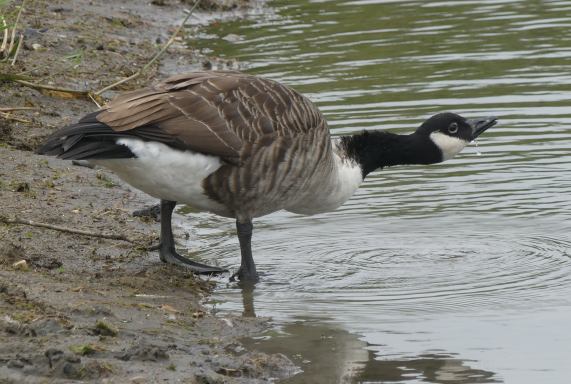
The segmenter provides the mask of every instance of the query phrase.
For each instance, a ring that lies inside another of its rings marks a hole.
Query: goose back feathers
[[[280,138],[289,138],[314,131],[322,132],[325,141],[329,135],[326,122],[319,111],[311,101],[289,88],[274,81],[237,72],[214,72],[198,72],[172,77],[152,88],[125,94],[112,101],[97,116],[97,120],[107,125],[117,132],[123,132],[144,127],[153,126],[170,137],[176,138],[186,149],[218,156],[231,163],[242,163],[255,152],[256,147],[271,145]]]

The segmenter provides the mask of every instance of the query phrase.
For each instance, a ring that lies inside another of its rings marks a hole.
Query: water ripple
[[[367,316],[393,316],[402,312],[428,313],[465,312],[478,314],[493,309],[499,304],[506,308],[526,307],[531,302],[561,300],[571,283],[571,241],[565,236],[566,228],[553,235],[536,234],[533,227],[527,228],[518,225],[516,230],[505,230],[518,222],[501,219],[482,226],[470,222],[469,218],[460,226],[462,215],[436,222],[419,219],[408,219],[404,223],[380,221],[370,217],[356,221],[341,214],[334,218],[303,218],[285,214],[277,220],[270,220],[257,227],[255,247],[259,268],[265,275],[259,287],[264,309],[273,314],[278,305],[282,314],[302,312],[317,315],[333,311],[332,302],[350,312],[352,308]],[[238,260],[236,244],[231,231],[227,236],[216,236],[220,242],[204,244],[219,262],[225,265],[235,265]],[[198,228],[211,225],[210,218],[203,217],[204,223],[197,222]],[[422,201],[417,209],[427,206]],[[233,286],[227,293],[237,292]]]

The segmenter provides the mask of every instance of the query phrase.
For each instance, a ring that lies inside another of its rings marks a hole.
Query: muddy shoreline
[[[70,95],[46,92],[6,81],[0,83],[0,107],[28,107],[32,109],[5,113],[0,118],[0,193],[2,218],[27,220],[99,233],[122,234],[130,241],[93,237],[26,225],[0,223],[0,383],[63,383],[73,382],[142,383],[167,382],[196,383],[263,383],[295,373],[294,365],[282,354],[265,354],[244,348],[239,339],[259,334],[270,326],[267,320],[234,316],[216,317],[201,304],[213,289],[214,283],[161,263],[156,252],[148,249],[158,240],[158,224],[151,218],[133,217],[132,212],[155,202],[150,198],[130,188],[107,171],[74,166],[70,163],[36,155],[32,152],[43,139],[56,129],[97,108],[91,100]],[[20,27],[25,36],[24,44],[14,67],[0,62],[0,72],[21,75],[45,85],[82,90],[96,90],[134,72],[146,63],[160,44],[167,40],[190,5],[175,0],[144,2],[129,0],[118,3],[109,1],[61,0],[55,2],[39,1],[23,11]],[[124,90],[137,88],[169,74],[211,67],[237,69],[237,63],[218,60],[194,50],[179,40],[173,45],[149,73],[102,95],[107,99]],[[210,20],[239,17],[252,5],[222,1],[225,7],[198,11],[186,32],[191,33]]]

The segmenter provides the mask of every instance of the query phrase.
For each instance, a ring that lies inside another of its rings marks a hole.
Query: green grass
[[[75,354],[83,356],[95,354],[96,353],[98,349],[91,344],[83,344],[81,345],[72,345],[68,348]]]
[[[75,64],[81,64],[81,63],[83,60],[84,55],[84,51],[82,50],[78,50],[69,55],[64,57],[66,60],[70,61]]]
[[[3,32],[7,27],[8,29],[8,25],[5,25],[4,21],[6,20],[7,16],[6,12],[5,12],[4,8],[7,3],[7,0],[0,0],[0,32]]]
[[[0,8],[0,32],[2,32],[6,29],[10,27],[9,26],[6,20],[6,16],[2,10]],[[0,36],[1,40],[0,39],[0,43],[3,42],[3,37],[4,36]]]
[[[101,320],[98,320],[95,325],[95,330],[97,334],[104,336],[109,336],[113,337],[117,336],[118,332],[116,329],[115,329],[110,325]]]
[[[101,185],[107,188],[112,188],[116,186],[116,184],[106,175],[99,171],[96,174],[96,178],[100,181],[100,185]]]

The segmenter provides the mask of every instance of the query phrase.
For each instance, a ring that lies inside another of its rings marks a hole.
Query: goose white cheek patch
[[[430,134],[430,138],[441,151],[443,155],[443,162],[452,158],[461,151],[467,144],[467,142],[459,138],[449,136],[440,132],[434,132]]]

